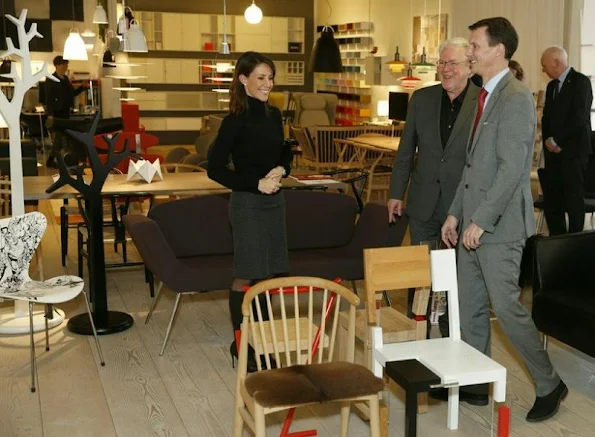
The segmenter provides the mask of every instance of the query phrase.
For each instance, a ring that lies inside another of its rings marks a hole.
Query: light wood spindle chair
[[[341,437],[346,437],[347,433],[351,402],[368,402],[371,414],[370,431],[371,437],[379,437],[379,393],[384,387],[383,380],[374,377],[368,368],[353,363],[355,335],[355,309],[360,300],[353,292],[341,285],[321,278],[303,277],[288,277],[263,281],[250,288],[245,295],[242,307],[243,316],[236,390],[236,403],[234,429],[234,437],[241,437],[245,423],[259,437],[264,437],[266,432],[265,417],[269,414],[281,411],[288,411],[288,417],[280,435],[289,436],[289,428],[294,407],[333,401],[341,403]],[[342,306],[347,307],[349,328],[343,335],[339,335],[338,325],[339,313]],[[258,372],[247,375],[248,344],[254,347]],[[270,320],[261,321],[263,309],[258,298],[260,294],[265,294],[265,303]],[[342,352],[341,361],[337,361],[336,353],[339,343]],[[315,431],[303,431],[298,435],[315,435]],[[274,301],[270,298],[277,295]]]

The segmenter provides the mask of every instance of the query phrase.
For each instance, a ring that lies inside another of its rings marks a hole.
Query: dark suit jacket
[[[454,197],[466,159],[466,147],[476,108],[479,88],[470,83],[461,108],[445,149],[442,149],[440,129],[440,115],[443,88],[440,84],[415,91],[410,102],[405,126],[397,154],[394,160],[389,195],[393,199],[403,199],[411,176],[407,204],[407,212],[409,216],[425,221],[431,217],[437,205],[440,193],[448,206]],[[413,168],[416,151],[417,151],[417,165]]]
[[[542,120],[542,135],[544,143],[549,137],[553,137],[556,143],[562,150],[559,155],[564,158],[568,157],[586,159],[591,152],[591,134],[590,111],[593,97],[591,83],[587,77],[571,68],[555,101],[553,99],[553,80],[548,85],[546,91],[546,98]],[[544,147],[546,161],[554,155]]]

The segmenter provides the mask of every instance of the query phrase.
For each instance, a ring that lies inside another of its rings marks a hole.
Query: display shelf
[[[114,79],[127,80],[133,80],[144,79],[148,77],[145,75],[105,75],[105,77]]]
[[[264,17],[263,22],[257,25],[248,25],[243,15],[226,15],[225,33],[223,27],[223,15],[213,14],[170,13],[166,12],[144,11],[136,11],[134,15],[147,25],[143,27],[147,41],[150,50],[165,51],[194,51],[217,52],[223,40],[223,36],[227,34],[227,41],[232,52],[243,52],[249,49],[267,53],[293,53],[304,54],[305,36],[305,19],[301,17]]]
[[[365,79],[366,66],[365,61],[373,47],[373,22],[356,22],[352,23],[335,24],[331,26],[335,31],[334,36],[339,45],[343,67],[343,73],[317,73],[315,77],[316,91],[336,94],[339,99],[337,107],[337,116],[336,123],[341,124],[360,124],[368,121],[372,114],[370,86],[366,84]],[[321,31],[323,26],[319,26],[316,30]]]

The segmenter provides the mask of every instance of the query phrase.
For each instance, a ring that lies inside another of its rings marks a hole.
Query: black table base
[[[98,335],[106,335],[124,331],[130,328],[134,322],[133,318],[128,314],[115,311],[107,311],[106,317],[102,320],[98,320],[94,317],[95,324]],[[74,333],[84,335],[93,335],[93,332],[88,313],[83,313],[70,319],[67,324],[67,328]]]

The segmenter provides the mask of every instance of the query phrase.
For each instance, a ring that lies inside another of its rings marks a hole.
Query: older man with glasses
[[[441,229],[458,186],[466,159],[466,148],[476,106],[479,89],[469,81],[471,70],[466,54],[469,44],[465,38],[453,38],[446,41],[440,46],[437,67],[441,84],[420,89],[414,92],[411,98],[403,135],[393,165],[388,204],[388,218],[390,223],[405,212],[409,216],[411,244],[416,245],[422,242],[440,241]],[[439,319],[440,333],[448,337],[448,319],[446,314]],[[408,184],[409,188],[406,211],[403,202]],[[409,312],[412,304],[413,294],[411,290],[409,297]]]

